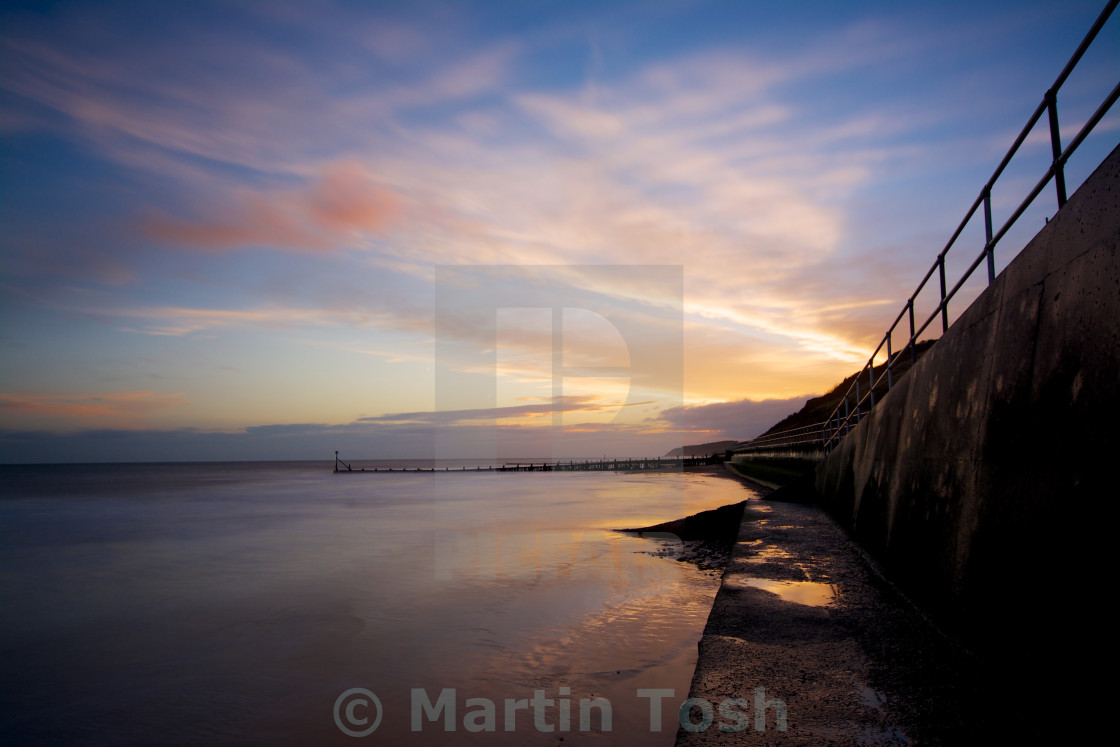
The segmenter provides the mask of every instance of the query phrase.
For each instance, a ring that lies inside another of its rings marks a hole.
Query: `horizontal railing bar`
[[[1118,83],[1078,133],[1064,150],[1059,160],[1063,165],[1078,147],[1117,101],[1120,97],[1120,83]]]
[[[986,257],[988,251],[981,252],[965,272],[965,273],[957,282],[947,296],[946,301],[947,303],[956,293],[970,278],[972,274],[983,261]]]
[[[1041,118],[1042,114],[1046,112],[1048,107],[1045,96],[1021,131],[1016,139],[984,187],[984,191],[990,191],[1002,173]],[[985,192],[982,191],[979,201]]]
[[[796,434],[785,432],[780,433],[782,434],[772,434],[768,436],[756,438],[748,443],[761,444],[774,442],[789,438],[797,438],[819,432],[820,428],[817,429],[803,434]]]
[[[942,260],[947,254],[977,211],[983,201],[983,193],[982,191],[969,209],[965,217],[959,225],[943,249],[938,255],[938,257],[929,271],[929,275],[932,276],[933,270],[937,268]]]
[[[1033,202],[1048,184],[1055,174],[1055,165],[1052,163],[1043,176],[1036,184],[1028,194],[1027,198],[1019,205],[1008,220],[993,237],[993,241],[997,241],[1002,238],[1024,212],[1030,207]]]
[[[1115,86],[1066,148],[1054,145],[1055,157],[1042,178],[997,232],[991,234],[990,217],[985,213],[987,239],[982,251],[949,291],[945,292],[943,272],[945,259],[986,198],[990,199],[992,188],[1054,101],[1059,90],[1118,5],[1120,0],[1110,0],[1013,142],[954,232],[892,323],[867,362],[855,376],[837,407],[822,424],[783,431],[746,443],[770,442],[792,438],[799,431],[819,430],[826,449],[849,432],[852,421],[859,422],[865,400],[873,406],[875,389],[889,376],[898,353],[890,353],[890,339],[901,321],[909,314],[912,332],[903,350],[913,351],[920,337],[939,315],[947,321],[948,305],[998,243],[1053,179],[1059,176],[1067,161],[1120,97],[1120,82]],[[914,303],[935,273],[939,269],[943,297],[922,325],[914,330],[913,316]],[[875,360],[885,344],[889,348],[880,376],[874,376]],[[859,382],[870,371],[871,388],[864,394],[859,392]],[[854,407],[848,408],[853,391],[857,392]],[[990,269],[989,283],[993,281],[994,271]],[[841,408],[849,411],[841,416]]]
[[[915,332],[913,339],[916,342],[929,325],[936,319],[940,312],[940,303],[933,313]]]
[[[1120,0],[1110,0],[1100,14],[1078,47],[1056,79],[1051,89],[1055,91],[1061,87],[1106,22]]]
[[[775,434],[771,434],[767,436],[761,436],[748,442],[759,444],[772,442],[788,438],[797,438],[819,432],[823,428],[823,424],[805,433],[797,433],[785,431]]]
[[[888,335],[893,331],[906,315],[907,307],[908,306],[904,306],[894,321],[888,328]]]
[[[799,426],[795,428],[787,429],[780,432],[781,433],[791,433],[800,431],[804,430],[808,430],[819,427],[826,421],[822,421],[821,423],[805,426]],[[765,438],[771,435],[776,435],[774,434],[766,434],[757,438]]]
[[[1056,167],[1062,166],[1081,144],[1090,132],[1100,121],[1120,97],[1120,83],[1118,83],[1062,153],[1058,160],[1051,164],[1043,176],[1009,218],[993,236],[993,245],[1000,240],[1028,208],[1047,185],[1056,172]]]

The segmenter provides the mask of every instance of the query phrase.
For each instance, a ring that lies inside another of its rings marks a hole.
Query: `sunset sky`
[[[514,456],[656,455],[680,444],[754,436],[861,366],[1104,5],[1103,0],[922,2],[238,2],[4,3],[0,18],[0,462],[272,459],[349,457]],[[1058,98],[1067,142],[1114,84],[1120,67],[1120,19],[1114,17]],[[993,194],[997,223],[1006,217],[1047,167],[1050,141],[1040,128]],[[1071,191],[1117,143],[1120,117],[1113,111],[1069,165]],[[1049,190],[1002,246],[1001,268],[1056,208]],[[967,232],[955,267],[964,267],[982,247],[982,225]]]

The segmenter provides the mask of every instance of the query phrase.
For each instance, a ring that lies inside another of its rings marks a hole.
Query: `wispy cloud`
[[[255,329],[281,329],[290,330],[307,327],[337,327],[345,329],[392,329],[429,336],[431,332],[430,311],[373,303],[360,304],[355,301],[338,304],[325,303],[305,306],[276,303],[238,308],[160,305],[121,304],[101,291],[86,291],[69,288],[69,299],[55,300],[12,286],[1,286],[8,295],[27,298],[39,307],[64,314],[72,318],[83,317],[109,325],[120,331],[160,336],[180,336],[226,329],[248,330]],[[349,347],[355,351],[391,356],[389,350],[374,351],[364,347]],[[414,355],[405,355],[402,359],[415,359]]]
[[[245,17],[227,27],[201,20],[189,6],[169,6],[160,16],[146,16],[158,26],[132,35],[126,44],[113,33],[127,33],[134,21],[127,5],[111,4],[101,9],[69,9],[49,29],[31,24],[0,37],[6,65],[0,87],[36,104],[32,115],[6,117],[23,129],[33,125],[86,142],[117,161],[178,176],[214,177],[213,166],[248,168],[260,174],[300,174],[320,160],[311,153],[333,152],[328,158],[391,141],[400,118],[413,110],[459,102],[502,89],[521,51],[519,43],[502,39],[480,48],[429,49],[437,40],[420,25],[405,22],[359,23],[365,29],[321,28],[319,40],[305,33],[323,20],[306,11],[273,14],[273,20],[304,40],[302,45],[287,46],[262,34]]]
[[[93,316],[107,317],[116,322],[121,330],[163,336],[178,336],[227,328],[251,328],[292,329],[308,326],[344,326],[351,329],[366,327],[389,326],[394,320],[386,315],[357,310],[335,311],[328,309],[272,306],[246,309],[215,309],[172,307],[127,307],[116,309],[91,309],[86,312]]]
[[[517,397],[552,392],[552,328],[495,333],[492,306],[468,309],[437,331],[435,268],[450,265],[548,266],[619,265],[629,269],[605,281],[582,282],[573,270],[565,308],[601,310],[592,297],[639,317],[673,306],[672,330],[653,325],[651,335],[677,346],[683,317],[684,368],[643,364],[627,395],[624,375],[597,389],[564,388],[563,414],[597,433],[735,433],[734,422],[755,423],[769,401],[825,389],[862,363],[959,218],[954,200],[934,196],[927,172],[955,195],[967,175],[967,203],[1004,149],[986,133],[1014,131],[1002,118],[1021,67],[1034,65],[1039,46],[991,36],[1008,21],[1005,7],[982,4],[965,18],[934,5],[889,9],[822,3],[820,19],[778,3],[761,16],[744,3],[671,3],[642,9],[560,4],[510,16],[485,3],[391,7],[383,4],[161,4],[138,13],[132,2],[52,5],[50,13],[4,8],[0,119],[14,188],[6,199],[3,309],[7,336],[33,353],[8,388],[33,393],[49,344],[64,344],[77,365],[58,376],[61,391],[86,392],[90,370],[123,389],[145,392],[147,373],[175,381],[200,404],[159,422],[206,426],[200,416],[233,399],[227,384],[258,392],[284,381],[285,412],[252,411],[255,423],[376,416],[355,426],[400,435],[444,420],[462,434],[477,426],[468,411],[377,415],[426,405],[425,395],[379,389],[350,414],[346,401],[324,416],[320,396],[337,384],[326,366],[290,384],[277,370],[313,345],[336,365],[366,366],[396,389],[424,389],[437,345],[453,337],[467,350],[500,350],[496,365],[482,355],[460,369],[496,378],[504,411],[485,410],[515,432],[553,407]],[[72,424],[125,412],[136,403],[10,395],[5,411]],[[179,364],[197,354],[200,336],[216,340],[206,364],[223,364],[235,349],[246,379],[194,377]],[[1058,4],[1028,8],[1011,20],[1016,33],[1076,25]],[[618,346],[585,330],[575,332],[587,365],[626,365]],[[642,266],[683,266],[684,301],[643,281]],[[646,402],[608,425],[603,407],[632,397]],[[655,423],[656,408],[683,400],[698,408],[673,409]],[[541,293],[525,292],[511,307],[532,309]],[[94,350],[123,351],[122,360],[92,359]],[[1114,81],[1114,67],[1104,60],[1095,76]],[[541,290],[517,278],[494,286]],[[153,360],[142,375],[123,360]],[[1087,113],[1075,106],[1063,120],[1067,127]],[[1033,136],[1025,151],[1044,154]]]
[[[899,122],[865,113],[846,121],[812,122],[803,103],[788,99],[783,90],[820,74],[858,66],[896,53],[886,35],[864,27],[851,32],[862,42],[797,52],[765,61],[735,49],[711,50],[659,60],[581,88],[541,89],[511,74],[527,50],[517,43],[499,42],[431,69],[406,84],[346,85],[325,81],[326,68],[250,39],[238,47],[246,66],[233,80],[176,76],[163,66],[140,67],[129,57],[94,58],[88,51],[23,40],[9,41],[16,65],[7,87],[75,119],[86,135],[104,143],[144,143],[158,159],[177,153],[186,177],[217,199],[186,210],[151,209],[141,226],[145,236],[167,244],[213,252],[243,247],[319,252],[346,245],[364,247],[398,227],[370,253],[370,261],[426,277],[433,263],[556,264],[587,262],[685,264],[689,310],[694,316],[793,339],[806,348],[827,350],[843,361],[855,360],[861,342],[843,330],[847,310],[867,307],[826,287],[814,300],[832,311],[814,313],[797,286],[813,282],[823,262],[839,251],[846,229],[840,196],[868,179],[869,155],[858,147]],[[102,314],[152,320],[129,328],[169,336],[244,323],[319,323],[317,312],[286,309],[232,311],[179,306],[102,309]],[[251,167],[305,181],[303,188],[278,187],[190,175],[200,160]],[[410,113],[441,106],[489,121],[488,133],[458,129],[442,118],[409,119]],[[345,157],[318,162],[309,132],[314,129]],[[278,74],[289,82],[284,91],[249,84]],[[874,266],[861,281],[868,288],[878,281]],[[329,313],[339,323],[348,315]]]
[[[393,424],[428,424],[444,426],[458,425],[482,421],[502,420],[508,422],[515,419],[523,425],[535,421],[541,423],[545,417],[551,418],[554,414],[591,413],[615,410],[620,407],[649,405],[649,402],[628,402],[609,401],[593,396],[563,396],[558,398],[548,398],[532,404],[499,407],[400,413],[393,413],[379,416],[360,418],[358,422]]]
[[[149,391],[127,391],[123,392],[49,393],[15,392],[0,393],[0,411],[6,411],[11,414],[44,416],[48,418],[121,427],[130,426],[137,427],[153,412],[179,407],[187,403],[184,393],[161,393]]]

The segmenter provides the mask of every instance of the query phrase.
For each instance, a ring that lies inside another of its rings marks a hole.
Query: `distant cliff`
[[[762,435],[818,424],[826,420],[841,403],[844,395],[849,389],[859,372],[845,378],[829,392],[821,396],[808,400],[802,409],[788,416],[774,425]],[[900,351],[895,353],[896,360],[892,367],[892,376],[895,383],[911,368],[911,358],[904,346]],[[915,345],[915,359],[919,359],[933,344],[935,340],[926,340]],[[876,398],[880,398],[886,394],[888,388],[885,379],[875,390]],[[883,375],[885,368],[885,363],[875,367],[874,374],[876,379]],[[866,388],[862,388],[862,393],[866,394]]]
[[[843,397],[858,374],[858,372],[845,378],[829,392],[821,396],[808,400],[802,409],[786,417],[768,429],[763,435],[800,427],[815,425],[826,420],[841,402]],[[721,453],[738,445],[742,441],[726,440],[675,448],[666,454],[665,457],[702,456]],[[894,383],[898,381],[912,366],[909,352],[904,347],[897,355],[892,368]],[[935,340],[926,340],[915,345],[915,360],[919,359],[933,344]],[[885,380],[876,389],[876,397],[880,398],[887,393],[887,384]],[[883,375],[885,364],[875,367],[875,378]]]
[[[664,456],[670,458],[701,456],[705,456],[715,454],[720,454],[736,445],[738,441],[730,440],[726,440],[674,448]]]

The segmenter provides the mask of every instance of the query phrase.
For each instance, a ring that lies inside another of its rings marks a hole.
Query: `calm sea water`
[[[0,664],[4,689],[0,710],[6,742],[14,744],[560,744],[673,744],[676,708],[687,695],[699,639],[719,578],[655,553],[659,544],[608,530],[645,525],[742,500],[751,493],[734,481],[701,475],[596,473],[332,474],[329,462],[0,467]],[[450,724],[423,716],[420,732],[411,731],[415,688],[432,704],[451,689],[456,713]],[[641,688],[670,689],[662,733],[650,730],[650,699],[636,695]],[[602,707],[588,708],[590,731],[580,731],[580,702],[609,702],[612,730],[603,730]],[[337,723],[360,733],[381,713],[379,727],[363,739],[345,735]],[[487,727],[485,700],[494,703],[493,731],[470,732],[467,725]],[[380,709],[362,691],[338,698],[353,687],[376,694]],[[506,709],[505,700],[529,702],[524,709]],[[543,690],[537,717],[530,701]],[[571,724],[561,732],[566,701]]]

